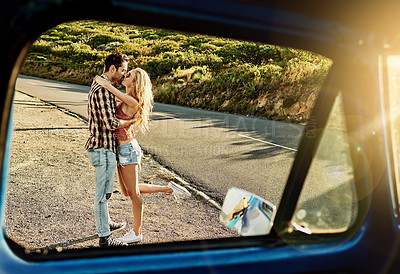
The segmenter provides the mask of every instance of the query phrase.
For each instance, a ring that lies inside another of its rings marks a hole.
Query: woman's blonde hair
[[[149,76],[146,71],[140,68],[136,68],[135,70],[133,87],[133,91],[132,95],[134,95],[138,101],[138,110],[136,116],[136,120],[134,125],[139,127],[139,129],[143,132],[148,129],[148,126],[151,112],[153,107],[153,103],[152,84]]]

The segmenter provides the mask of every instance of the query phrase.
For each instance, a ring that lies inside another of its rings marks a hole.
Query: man
[[[110,220],[108,209],[108,201],[112,193],[115,175],[116,165],[116,141],[114,137],[114,130],[118,128],[129,126],[135,120],[120,120],[115,117],[116,107],[116,101],[114,95],[93,81],[88,98],[88,111],[90,136],[85,146],[88,151],[89,157],[92,164],[95,168],[96,186],[96,190],[94,202],[94,212],[97,232],[99,236],[99,244],[101,247],[120,246],[124,246],[127,244],[115,239],[111,237],[111,230],[123,228],[127,223],[116,223]],[[106,57],[105,62],[104,72],[101,76],[113,84],[117,82],[121,82],[128,68],[128,57],[124,54],[118,52],[114,52]]]

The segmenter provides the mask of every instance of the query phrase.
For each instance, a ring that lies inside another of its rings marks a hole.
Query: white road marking
[[[297,149],[292,148],[277,144],[262,140],[247,136],[246,135],[238,134],[238,136],[250,139],[256,141],[264,143],[278,147],[279,147],[290,150],[295,151],[297,151]]]

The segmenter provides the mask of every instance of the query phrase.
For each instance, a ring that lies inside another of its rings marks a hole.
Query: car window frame
[[[259,236],[242,238],[226,239],[201,240],[197,242],[183,242],[175,243],[157,244],[157,251],[152,245],[140,247],[136,249],[127,251],[122,249],[115,249],[112,253],[108,250],[105,252],[95,248],[91,251],[86,250],[82,251],[64,251],[60,253],[49,254],[45,256],[41,254],[26,254],[24,250],[18,245],[14,243],[10,239],[6,239],[11,249],[20,257],[28,261],[42,261],[77,258],[86,258],[140,254],[151,254],[161,252],[177,252],[195,250],[201,250],[206,242],[208,249],[216,249],[240,247],[271,246],[284,243],[281,239],[282,235],[287,235],[287,228],[297,204],[293,202],[299,198],[301,187],[299,190],[300,180],[302,187],[306,175],[314,156],[312,152],[318,144],[318,137],[322,135],[319,131],[315,138],[306,141],[303,136],[294,163],[291,169],[287,185],[281,200],[285,203],[278,206],[278,211],[273,230],[278,232],[265,236]],[[8,83],[7,92],[8,99],[4,102],[3,115],[3,121],[7,120],[10,121],[12,100],[18,70],[25,58],[32,43],[32,35],[37,37],[44,31],[54,25],[54,21],[50,21],[38,28],[34,34],[27,35],[21,38],[25,42],[17,58],[12,67],[13,71]],[[326,92],[321,94],[317,97],[317,101],[312,111],[312,115],[318,115],[317,123],[317,127],[324,128],[334,101]],[[102,14],[100,17],[108,21],[118,21],[126,24],[128,20],[112,20],[116,18]],[[6,132],[8,135],[10,127],[8,123],[2,123],[2,137]],[[300,170],[301,166],[301,160],[306,160],[306,170]],[[333,72],[330,72],[326,81],[331,81],[338,78],[332,76]],[[330,89],[330,84],[324,84],[322,90],[326,90]],[[5,188],[6,184],[2,184],[2,193],[4,202]],[[57,22],[57,24],[66,20],[62,16]],[[335,235],[334,239],[345,237],[342,235]],[[81,15],[73,16],[75,20],[79,20]],[[283,41],[283,36],[275,39],[278,41]],[[3,154],[2,161],[4,167],[5,154]],[[307,130],[307,126],[304,134],[309,133],[311,129]],[[169,22],[170,26],[174,26],[174,22]],[[254,37],[259,37],[264,32],[262,32]],[[3,170],[3,177],[7,170]],[[327,239],[333,235],[326,235]],[[292,39],[290,43],[295,43]],[[295,198],[295,200],[290,200],[290,198]]]

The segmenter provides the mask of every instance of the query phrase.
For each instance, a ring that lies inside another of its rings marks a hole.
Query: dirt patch
[[[39,100],[17,92],[14,101],[14,112],[13,123],[14,129],[7,190],[5,218],[7,234],[12,239],[28,249],[41,248],[82,239],[96,233],[93,209],[93,201],[95,189],[94,169],[90,164],[84,146],[88,136],[87,124],[82,120],[62,112],[56,107],[45,104]],[[195,196],[176,199],[171,194],[143,194],[144,206],[143,231],[144,239],[142,243],[153,243],[231,237],[236,235],[218,222],[219,210]],[[133,227],[133,220],[130,200],[121,193],[118,182],[114,182],[114,190],[109,205],[110,216],[116,222],[127,221],[127,227],[122,231],[114,233],[117,237],[121,236],[129,229]],[[140,174],[140,182],[155,184],[166,185],[171,178],[150,155],[145,155]],[[98,246],[98,238],[64,246],[69,249]]]

